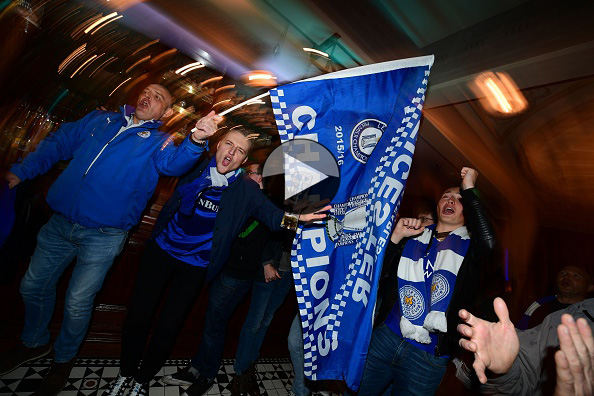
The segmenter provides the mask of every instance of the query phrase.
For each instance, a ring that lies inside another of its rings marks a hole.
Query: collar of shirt
[[[133,123],[134,119],[133,120],[134,113],[133,113],[128,116],[125,116],[126,120],[127,120],[127,124],[125,127],[126,129],[135,126],[139,126],[145,123],[146,122],[153,122],[154,120],[155,119],[147,120],[138,120],[140,121],[136,124]]]

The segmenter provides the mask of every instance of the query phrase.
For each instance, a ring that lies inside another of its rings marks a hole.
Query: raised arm
[[[160,174],[167,176],[179,176],[189,171],[202,154],[208,148],[207,141],[217,130],[217,125],[221,122],[223,118],[212,111],[206,116],[201,118],[196,125],[196,130],[185,139],[182,142],[179,146],[175,147],[172,142],[168,142],[165,146],[157,150],[153,156],[155,166]]]
[[[492,226],[487,216],[484,208],[474,189],[476,180],[478,176],[478,172],[472,168],[464,167],[461,171],[462,182],[460,191],[463,201],[466,224],[474,239],[485,247],[490,250],[494,249],[496,244],[496,237]]]

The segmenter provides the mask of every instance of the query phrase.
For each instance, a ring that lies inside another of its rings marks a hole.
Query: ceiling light
[[[249,75],[248,79],[249,81],[260,80],[267,80],[276,79],[276,77],[270,74],[260,73],[255,73],[257,74],[253,74]]]
[[[151,55],[149,55],[139,60],[132,65],[127,69],[126,68],[126,73],[128,73],[135,67],[141,63],[142,63],[150,59],[151,57]]]
[[[328,53],[312,48],[305,47],[302,49],[306,52],[320,56],[330,59],[330,57]]]
[[[191,63],[180,68],[175,71],[176,74],[179,74],[189,68],[191,68],[195,66],[199,66],[199,67],[203,66],[201,62],[193,62],[195,63]]]
[[[96,27],[108,20],[117,16],[118,16],[118,12],[114,12],[106,16],[100,18],[91,25],[84,30],[84,33],[88,33]]]
[[[201,81],[201,86],[203,86],[216,81],[222,80],[223,77],[221,76],[215,76],[217,77],[213,77],[202,82]]]
[[[124,15],[120,15],[116,17],[105,22],[94,30],[94,31],[91,32],[91,35],[95,34],[98,31],[108,24],[117,20],[124,17],[122,16]]]
[[[527,109],[527,101],[522,93],[512,79],[505,72],[485,72],[476,77],[471,87],[475,93],[480,99],[483,106],[491,114],[508,116],[517,114]]]
[[[60,73],[77,57],[86,51],[86,43],[76,49],[59,65],[58,69],[58,73]]]
[[[215,94],[220,92],[221,91],[235,88],[235,86],[233,83],[232,85],[228,85],[220,87],[216,89],[215,90]]]
[[[148,48],[150,46],[159,42],[161,40],[157,38],[157,39],[154,40],[150,42],[143,45],[134,51],[130,56],[132,56],[141,51],[144,49]]]
[[[184,76],[191,71],[193,71],[200,68],[205,67],[205,66],[201,64],[199,65],[193,66],[186,69],[182,72],[181,71],[180,75]]]
[[[131,77],[128,77],[128,78],[118,85],[108,96],[110,96],[119,88],[128,81],[131,80]]]
[[[78,67],[75,71],[70,77],[71,78],[73,78],[76,73],[80,70],[86,65],[90,62],[94,60],[97,56],[96,54],[94,55],[85,61],[82,65]]]

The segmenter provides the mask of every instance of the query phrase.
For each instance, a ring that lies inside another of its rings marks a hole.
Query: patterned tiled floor
[[[98,396],[103,394],[109,383],[117,376],[119,368],[119,361],[114,359],[94,359],[82,358],[77,360],[70,376],[69,382],[60,394],[62,396]],[[261,396],[286,396],[293,378],[292,366],[289,358],[280,359],[259,359],[257,366],[260,388]],[[0,395],[31,395],[36,389],[49,369],[51,359],[40,359],[5,375],[0,378]],[[187,365],[187,360],[169,360],[150,384],[149,396],[179,396],[185,391],[183,387],[165,385],[161,381],[161,377],[173,373]],[[215,384],[207,394],[212,395],[231,395],[228,387],[234,373],[233,368],[233,360],[223,360]]]

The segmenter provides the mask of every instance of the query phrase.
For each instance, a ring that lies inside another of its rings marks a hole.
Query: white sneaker
[[[107,390],[103,394],[103,396],[123,396],[129,384],[133,377],[125,377],[118,374],[118,377],[112,382],[110,384]]]
[[[148,393],[148,387],[146,384],[142,384],[135,381],[133,381],[130,391],[127,396],[146,396]]]

